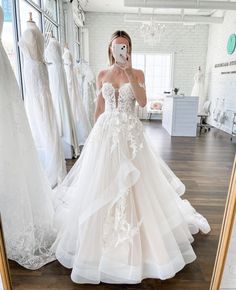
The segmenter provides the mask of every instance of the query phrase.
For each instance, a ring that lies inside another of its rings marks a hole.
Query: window
[[[148,99],[156,99],[162,97],[164,91],[168,91],[172,90],[173,84],[172,72],[173,70],[173,58],[172,54],[165,54],[143,53],[132,53],[132,63],[134,68],[140,69],[144,70],[147,95]]]
[[[80,60],[80,52],[81,54],[80,47],[80,39],[81,35],[80,37],[81,28],[79,27],[75,24],[74,23],[75,27],[75,43],[74,41],[75,49],[75,59],[78,63]]]
[[[4,19],[2,35],[2,42],[7,54],[11,64],[16,76],[17,76],[18,71],[17,70],[17,61],[16,42],[14,36],[14,23],[13,19],[14,19],[12,12],[12,2],[8,0],[0,0],[0,5],[2,6],[4,13]]]
[[[29,19],[31,12],[32,14],[32,19],[43,33],[45,40],[45,46],[47,46],[49,39],[51,34],[59,40],[59,29],[58,4],[58,0],[16,0],[18,1],[12,0],[0,0],[0,1],[4,1],[10,3],[12,7],[12,11],[15,11],[15,16],[13,20],[15,29],[12,31],[15,36],[15,40],[16,46],[20,36],[24,31],[27,27],[27,22]],[[21,57],[21,55],[18,48],[16,50],[17,52],[18,68],[20,72],[22,72],[22,67],[23,63]],[[21,73],[18,74],[20,75],[19,80],[20,86],[22,90],[22,94],[24,95],[24,89],[23,91],[24,83]]]

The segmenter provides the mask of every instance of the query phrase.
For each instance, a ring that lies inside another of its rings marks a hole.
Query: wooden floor
[[[207,218],[212,228],[211,233],[206,236],[199,234],[195,236],[193,247],[198,258],[192,263],[188,265],[173,278],[165,281],[161,281],[156,279],[145,279],[141,284],[133,285],[111,285],[102,283],[98,285],[82,285],[74,284],[70,279],[70,270],[66,269],[56,261],[48,265],[37,271],[32,271],[26,270],[11,261],[10,264],[14,289],[31,290],[41,289],[62,290],[84,289],[109,290],[127,289],[128,290],[140,289],[187,290],[208,290],[214,263],[224,208],[234,156],[236,152],[236,144],[232,144],[228,135],[215,129],[208,133],[196,138],[184,137],[170,137],[163,129],[158,121],[147,121],[143,123],[154,150],[158,152],[176,174],[186,184],[186,193],[183,197],[188,199],[197,210]],[[72,166],[73,162],[69,160],[68,167]]]

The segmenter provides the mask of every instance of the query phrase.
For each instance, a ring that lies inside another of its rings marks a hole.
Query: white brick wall
[[[93,69],[96,74],[108,65],[107,51],[107,47],[111,34],[116,30],[125,30],[130,34],[133,44],[133,51],[138,52],[175,52],[174,77],[174,86],[180,88],[180,93],[183,92],[187,95],[191,93],[193,82],[193,76],[199,65],[201,65],[204,70],[207,50],[208,32],[208,25],[198,25],[194,27],[189,26],[185,26],[181,24],[166,24],[166,30],[160,44],[153,48],[145,45],[137,33],[138,25],[131,23],[125,23],[123,20],[123,14],[119,13],[99,13],[87,12],[85,25],[89,30],[89,45],[90,49],[89,56],[90,63]]]
[[[212,101],[211,112],[215,107],[217,98],[221,99],[225,98],[225,108],[228,118],[224,124],[221,129],[230,133],[232,126],[232,113],[226,110],[232,110],[236,111],[236,74],[230,74],[222,75],[220,71],[231,71],[236,70],[236,66],[218,68],[214,68],[214,65],[218,63],[228,62],[236,59],[236,50],[232,55],[228,55],[226,48],[229,35],[236,32],[236,11],[227,11],[225,17],[223,25],[210,25],[209,30],[208,55],[207,53],[206,80],[205,89],[208,93],[208,98]],[[213,119],[212,114],[208,121],[213,125],[217,127],[217,123]]]

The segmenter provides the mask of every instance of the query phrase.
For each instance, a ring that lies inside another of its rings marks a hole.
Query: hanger
[[[32,12],[29,12],[29,20],[27,22],[35,23],[35,21],[34,21],[32,16]]]

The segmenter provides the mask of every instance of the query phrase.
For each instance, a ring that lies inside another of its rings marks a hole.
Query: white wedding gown
[[[109,283],[138,283],[146,277],[165,279],[172,277],[187,264],[195,260],[196,256],[191,245],[194,239],[192,235],[200,230],[205,233],[210,232],[210,227],[206,219],[195,211],[188,201],[180,198],[185,190],[185,186],[174,174],[162,159],[153,153],[143,129],[142,124],[135,114],[135,99],[129,83],[122,85],[118,91],[118,97],[111,83],[105,82],[102,88],[102,93],[105,100],[105,112],[99,116],[84,146],[81,156],[57,190],[56,211],[55,219],[59,232],[54,248],[57,258],[61,264],[68,268],[72,268],[71,278],[76,283],[97,283],[101,281]]]
[[[78,139],[79,145],[84,145],[85,142],[91,130],[91,126],[87,116],[86,113],[80,93],[80,92],[74,71],[73,59],[69,49],[65,48],[64,47],[64,52],[63,57],[66,74],[68,88],[71,105],[74,118],[77,130]]]
[[[78,142],[77,133],[72,112],[71,104],[70,103],[65,73],[62,58],[61,48],[59,42],[54,38],[50,38],[49,43],[45,51],[45,57],[48,64],[49,79],[50,87],[54,109],[56,114],[57,122],[59,133],[65,143],[71,145],[73,148],[75,157],[78,156],[80,151]]]
[[[191,96],[198,96],[199,98],[198,109],[198,113],[204,113],[202,112],[205,99],[204,96],[204,75],[201,71],[197,70],[199,71],[194,75],[194,85],[191,94]]]
[[[80,90],[83,97],[83,104],[88,118],[90,122],[91,126],[93,126],[94,122],[95,102],[96,98],[95,81],[95,77],[90,67],[87,63],[83,61],[75,66],[75,70],[78,82],[78,85]]]
[[[0,209],[2,220],[7,253],[8,258],[17,262],[21,265],[29,269],[37,269],[55,259],[55,255],[50,252],[50,248],[56,237],[56,234],[52,226],[54,212],[52,202],[52,191],[46,177],[43,172],[40,164],[23,103],[18,85],[6,53],[0,39],[0,70],[1,74],[0,83],[0,156],[1,160],[0,165]],[[0,5],[0,36],[2,31],[3,19],[3,11]]]
[[[34,22],[27,21],[27,28],[23,33],[19,42],[19,46],[24,56],[24,75],[25,91],[26,93],[24,101],[27,115],[30,125],[32,133],[38,153],[41,162],[52,187],[63,180],[66,174],[65,158],[59,133],[55,113],[52,102],[52,98],[49,86],[49,83],[47,67],[44,61],[44,37]]]

